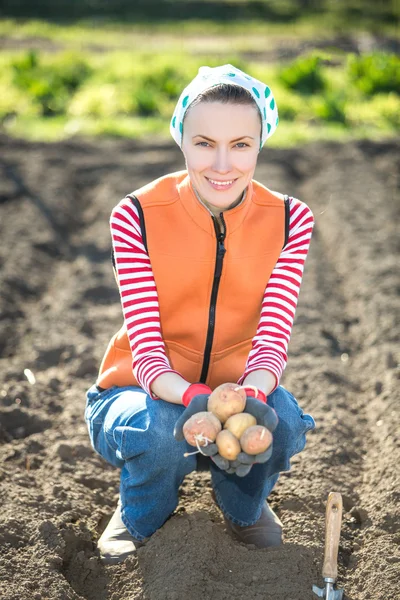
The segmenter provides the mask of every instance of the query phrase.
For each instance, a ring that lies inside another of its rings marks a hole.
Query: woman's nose
[[[222,149],[216,151],[214,161],[213,167],[215,171],[222,173],[229,172],[231,169],[231,162],[229,154],[226,150]]]

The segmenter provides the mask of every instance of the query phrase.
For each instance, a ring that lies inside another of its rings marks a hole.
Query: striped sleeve
[[[167,372],[175,372],[171,367],[166,354],[164,342],[162,338],[158,296],[149,256],[144,245],[137,208],[128,200],[123,200],[116,206],[111,215],[110,224],[117,279],[121,300],[123,314],[132,353],[132,362],[133,373],[140,386],[154,399],[157,397],[151,392],[151,385],[156,378]]]
[[[252,371],[260,369],[268,370],[274,374],[276,381],[275,390],[278,385],[287,362],[287,350],[292,328],[301,284],[305,261],[308,253],[314,222],[312,211],[307,205],[294,198],[290,198],[290,209],[289,235],[287,244],[282,251],[265,289],[260,317],[256,333],[252,341],[252,348],[249,354],[244,373],[239,380],[240,385]]]

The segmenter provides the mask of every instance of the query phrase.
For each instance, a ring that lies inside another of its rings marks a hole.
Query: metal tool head
[[[321,598],[323,598],[326,600],[343,600],[344,589],[334,589],[333,583],[327,582],[325,588],[320,588],[314,584],[312,588],[314,593]]]

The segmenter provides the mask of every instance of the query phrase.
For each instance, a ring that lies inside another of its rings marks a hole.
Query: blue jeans
[[[186,475],[198,469],[197,454],[185,458],[183,453],[195,450],[186,441],[178,442],[173,437],[174,424],[185,407],[160,400],[152,400],[140,387],[116,387],[100,392],[94,385],[88,390],[85,417],[92,446],[107,462],[121,469],[120,488],[122,520],[133,537],[140,540],[150,536],[161,527],[178,505],[178,490]],[[263,504],[278,480],[279,472],[290,470],[290,458],[303,450],[306,442],[306,432],[315,428],[315,422],[311,415],[303,413],[294,396],[280,385],[268,398],[268,404],[274,408],[279,418],[279,423],[274,435],[272,458],[265,463],[254,465],[248,475],[242,478],[226,474],[209,461],[213,489],[222,512],[233,522],[241,526],[253,525],[260,517]]]

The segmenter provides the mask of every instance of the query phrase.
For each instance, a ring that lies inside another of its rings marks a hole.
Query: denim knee
[[[189,447],[186,441],[177,442],[173,435],[174,424],[185,407],[158,400],[156,401],[149,399],[146,422],[138,412],[128,425],[114,427],[113,434],[121,454],[124,458],[124,466],[121,472],[120,488],[122,507],[122,517],[126,526],[134,537],[141,539],[150,535],[161,526],[177,506],[179,487],[186,475],[196,469],[196,456],[183,456]],[[137,426],[142,422],[142,427]]]
[[[248,475],[242,478],[232,475],[228,475],[214,466],[211,467],[212,480],[218,502],[225,515],[236,524],[243,526],[253,524],[259,519],[264,501],[271,492],[279,477],[279,472],[290,470],[290,458],[304,448],[306,441],[306,433],[315,427],[314,419],[310,415],[303,412],[293,395],[280,385],[268,398],[268,404],[277,411],[279,422],[273,436],[273,452],[271,458],[265,463],[254,465]]]
[[[104,420],[103,427],[104,434],[118,459],[124,463],[131,477],[144,482],[146,477],[152,476],[164,470],[172,472],[186,473],[195,469],[195,461],[190,457],[185,459],[184,454],[189,448],[186,442],[177,442],[173,435],[174,426],[185,407],[160,400],[153,400],[140,388],[123,389],[109,408]]]
[[[279,421],[277,428],[273,435],[273,446],[274,450],[271,458],[271,462],[274,466],[274,472],[282,471],[286,471],[290,469],[290,458],[304,449],[306,442],[306,433],[315,428],[315,422],[312,416],[302,410],[293,394],[286,390],[283,386],[279,386],[268,398],[268,404],[276,411]]]
[[[185,441],[177,443],[172,434],[162,430],[157,427],[150,427],[146,434],[140,448],[141,452],[139,454],[136,442],[137,438],[134,433],[129,430],[125,432],[124,438],[125,442],[124,447],[127,456],[125,464],[130,476],[135,479],[136,485],[139,480],[144,482],[146,477],[150,480],[154,479],[165,478],[170,479],[172,485],[179,486],[185,476],[196,469],[197,462],[195,456],[191,456],[185,457],[184,455],[189,449]]]

